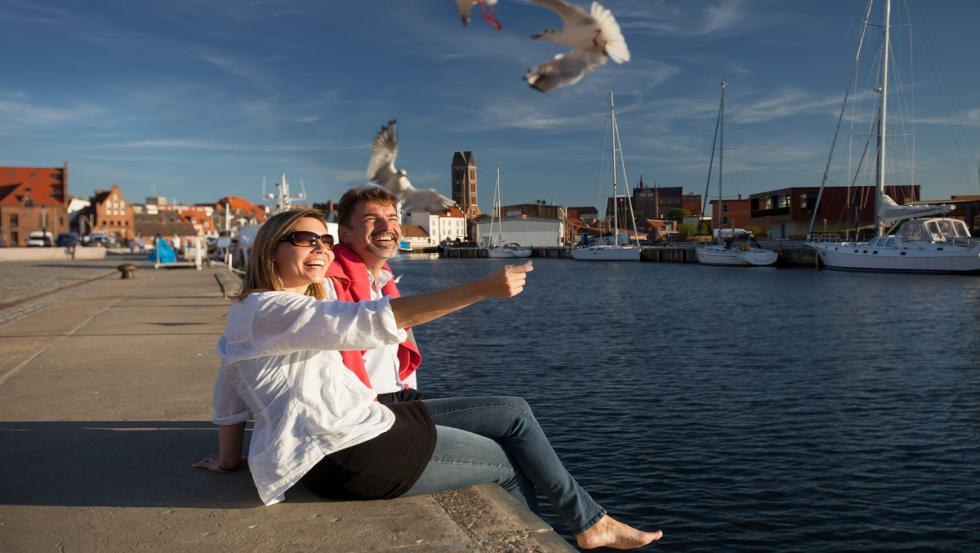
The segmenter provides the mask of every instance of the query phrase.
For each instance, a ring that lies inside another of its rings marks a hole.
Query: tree
[[[696,226],[692,224],[688,223],[683,223],[677,226],[678,231],[678,235],[681,240],[686,240],[695,234],[697,230]]]
[[[690,210],[681,208],[673,209],[668,212],[668,219],[676,221],[681,221],[685,218],[690,217],[692,214]]]

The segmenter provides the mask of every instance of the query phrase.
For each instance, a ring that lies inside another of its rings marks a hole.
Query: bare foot
[[[624,550],[638,548],[660,539],[663,535],[662,531],[650,532],[643,532],[616,520],[606,514],[593,526],[584,532],[576,536],[577,544],[583,549],[591,549],[602,547]]]

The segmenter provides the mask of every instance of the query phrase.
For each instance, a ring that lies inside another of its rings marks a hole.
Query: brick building
[[[116,183],[108,190],[96,190],[95,195],[90,198],[90,205],[80,211],[76,218],[80,233],[102,232],[116,236],[123,241],[135,238],[134,221],[134,209],[121,194],[120,188]]]
[[[29,234],[35,231],[46,231],[55,236],[60,232],[69,231],[69,221],[67,213],[68,197],[68,165],[66,161],[62,167],[0,167],[0,242],[6,246],[26,246]]]

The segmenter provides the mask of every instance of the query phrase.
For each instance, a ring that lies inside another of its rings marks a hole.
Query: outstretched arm
[[[491,298],[507,299],[521,293],[524,289],[527,273],[534,269],[530,261],[520,265],[508,265],[486,276],[458,286],[435,292],[392,299],[390,305],[398,327],[402,328],[424,324],[483,300]]]
[[[193,465],[194,468],[201,468],[215,472],[233,472],[246,466],[246,460],[241,457],[244,434],[245,422],[232,425],[219,425],[219,450],[218,454],[211,454]]]

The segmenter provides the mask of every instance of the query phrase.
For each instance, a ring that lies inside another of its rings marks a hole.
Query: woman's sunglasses
[[[334,242],[333,236],[329,234],[319,235],[310,231],[295,231],[290,233],[280,241],[283,242],[289,242],[295,246],[300,247],[314,247],[321,243],[327,250],[332,249]]]

